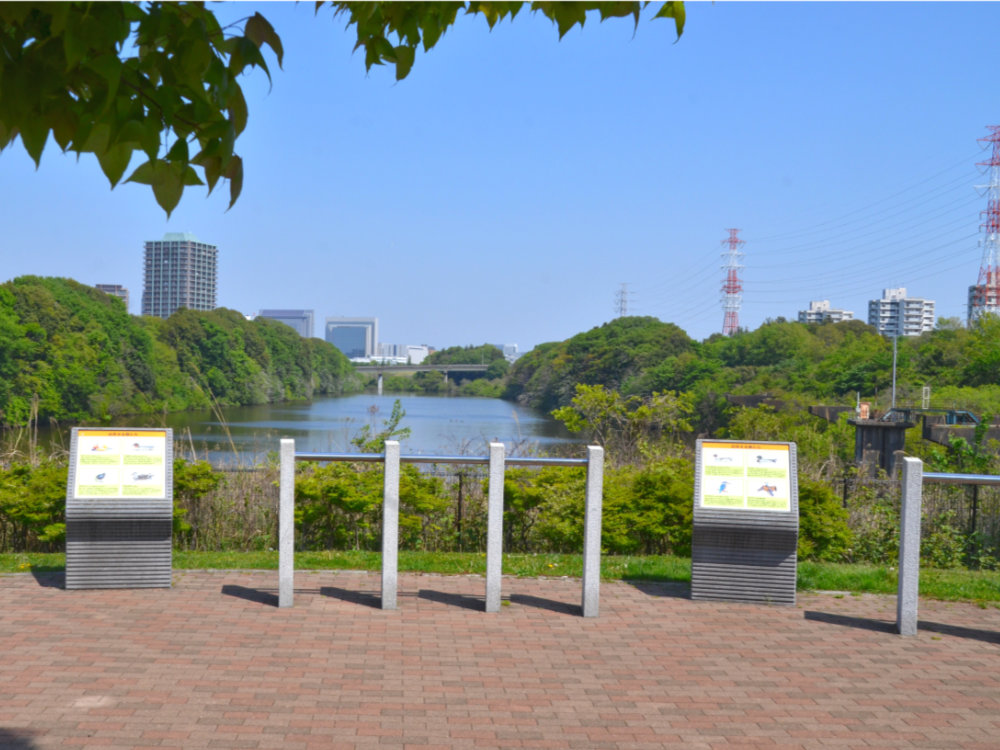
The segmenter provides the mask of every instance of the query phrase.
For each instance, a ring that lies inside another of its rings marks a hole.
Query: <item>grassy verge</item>
[[[895,568],[869,565],[800,562],[798,566],[798,589],[890,594],[896,594],[897,582]],[[920,575],[920,595],[930,598],[1000,605],[1000,571],[977,571],[923,568]],[[604,556],[602,560],[602,577],[607,580],[636,580],[674,582],[690,582],[690,559],[665,556]],[[398,554],[400,571],[448,575],[485,574],[486,559],[482,553],[441,553],[402,551]],[[278,570],[278,552],[210,552],[174,551],[173,562],[175,569],[253,569]],[[582,560],[580,555],[543,554],[509,554],[503,558],[503,573],[521,577],[559,576],[579,577],[582,573]],[[349,569],[380,570],[381,556],[376,552],[353,551],[296,552],[296,568],[300,570]],[[0,553],[0,573],[62,571],[66,558],[60,553]]]

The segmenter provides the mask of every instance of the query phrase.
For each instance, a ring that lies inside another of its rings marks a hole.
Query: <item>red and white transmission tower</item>
[[[988,126],[991,134],[978,140],[992,146],[990,158],[977,164],[985,168],[989,176],[989,184],[976,187],[985,190],[987,198],[987,209],[982,212],[983,222],[980,228],[985,232],[981,243],[983,251],[977,284],[969,287],[968,320],[970,325],[987,313],[1000,314],[1000,126]]]
[[[742,284],[739,271],[743,268],[741,261],[744,255],[740,250],[746,243],[738,237],[739,229],[727,229],[730,238],[722,241],[723,246],[728,246],[727,251],[722,254],[725,275],[721,290],[722,294],[721,300],[724,313],[724,317],[722,333],[726,335],[733,335],[739,328],[738,315],[742,300]]]

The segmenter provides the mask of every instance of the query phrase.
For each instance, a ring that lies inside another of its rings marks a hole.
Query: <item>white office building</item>
[[[917,336],[924,332],[933,331],[935,322],[934,301],[920,298],[907,297],[906,288],[883,289],[882,299],[869,301],[868,323],[877,328],[880,334],[887,336]]]
[[[313,330],[314,310],[286,309],[267,309],[260,311],[258,317],[275,320],[284,323],[297,331],[303,338],[311,338],[313,335]]]
[[[822,300],[820,301],[810,301],[808,310],[799,311],[798,316],[798,321],[802,323],[821,323],[826,321],[835,322],[833,323],[854,319],[854,312],[831,307],[829,300]]]
[[[370,359],[378,354],[378,319],[373,317],[326,317],[325,340],[335,346],[349,358],[363,358]]]
[[[422,364],[431,351],[429,346],[423,345],[378,343],[376,358],[386,361],[392,360],[395,363],[417,365]]]

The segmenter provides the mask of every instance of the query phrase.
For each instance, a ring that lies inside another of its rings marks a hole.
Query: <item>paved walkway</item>
[[[1000,748],[1000,609],[920,601],[921,633],[908,639],[894,634],[895,597],[802,595],[796,608],[692,602],[683,586],[602,584],[600,618],[581,619],[579,581],[503,579],[506,604],[497,615],[482,612],[482,578],[400,575],[399,611],[377,610],[378,575],[348,572],[297,573],[296,607],[276,609],[276,572],[177,572],[171,590],[65,591],[60,576],[0,575],[0,747],[20,750],[82,746],[124,748],[343,748],[364,747],[455,748]]]

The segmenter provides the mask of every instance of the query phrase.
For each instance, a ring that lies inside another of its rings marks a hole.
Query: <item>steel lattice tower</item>
[[[986,191],[987,207],[982,213],[983,222],[980,228],[985,233],[981,243],[983,250],[977,285],[969,287],[969,304],[968,321],[970,325],[987,313],[1000,314],[1000,125],[988,126],[991,135],[977,140],[986,144],[991,150],[990,158],[977,164],[985,168],[989,178],[988,185],[976,186]]]
[[[729,249],[721,255],[724,262],[722,269],[726,272],[721,290],[722,294],[721,299],[724,315],[722,334],[727,335],[733,335],[739,328],[738,315],[742,300],[742,284],[739,271],[743,268],[741,261],[744,255],[740,250],[746,243],[738,237],[739,229],[726,229],[729,233],[728,239],[722,241],[722,245]]]
[[[619,290],[615,296],[615,310],[617,317],[624,317],[629,315],[629,299],[631,294],[628,290],[628,283],[624,282],[620,284]]]

